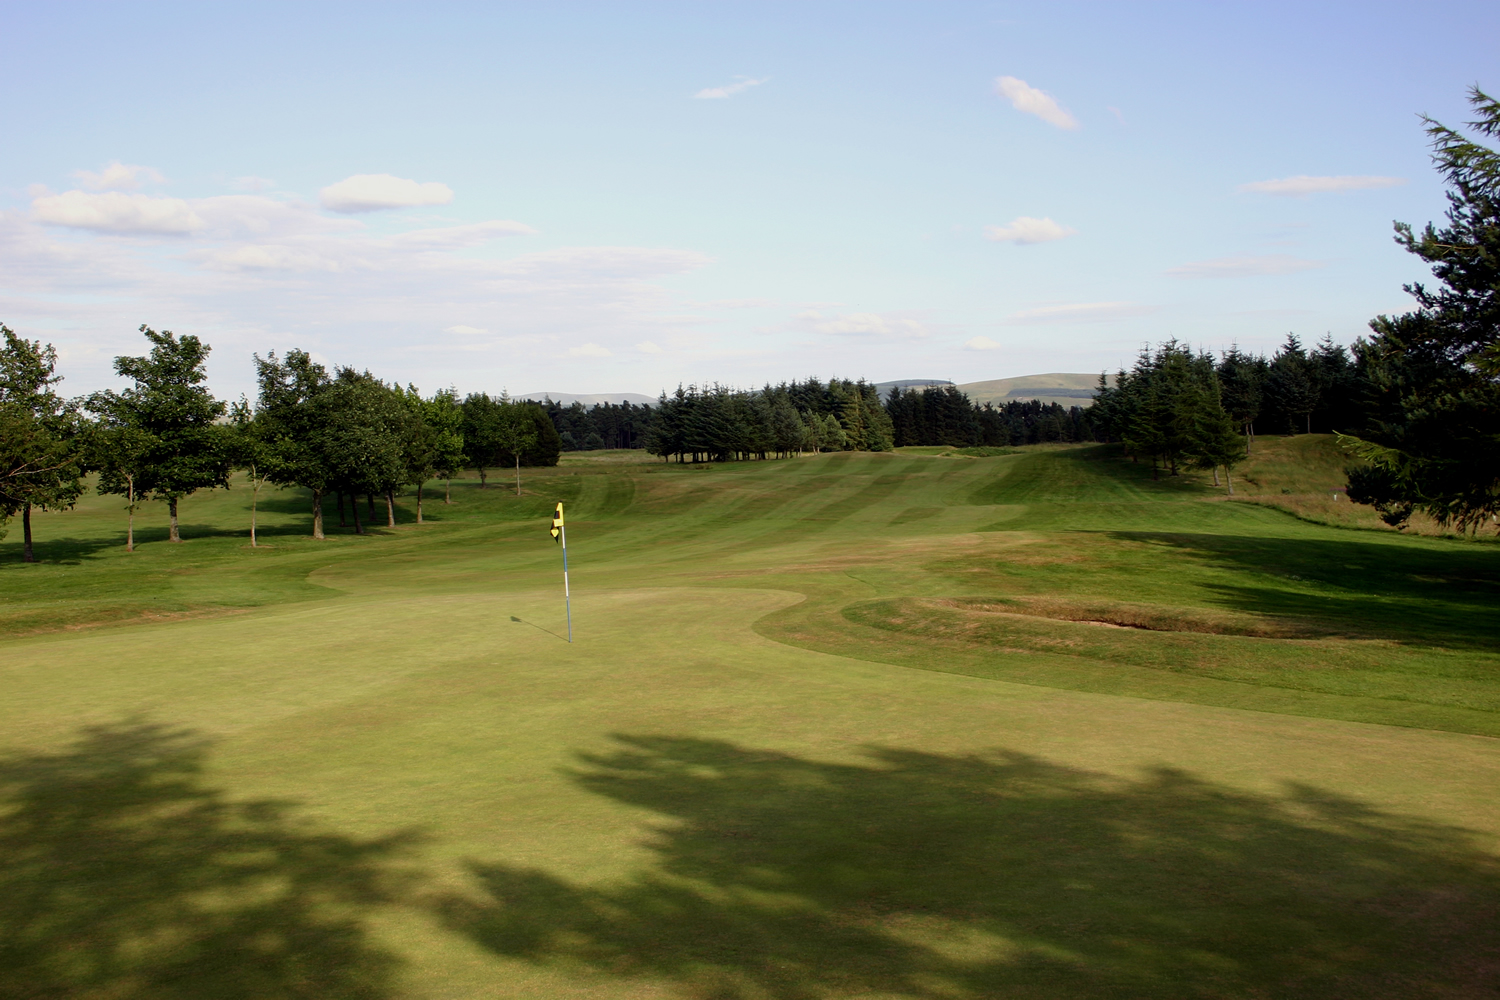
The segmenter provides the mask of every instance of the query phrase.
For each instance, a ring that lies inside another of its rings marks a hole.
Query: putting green
[[[458,483],[453,507],[427,506],[434,523],[313,544],[293,503],[271,502],[269,548],[251,552],[235,534],[244,491],[192,499],[199,528],[182,547],[148,543],[131,560],[104,543],[118,531],[110,505],[39,519],[66,558],[54,564],[3,569],[15,635],[0,642],[0,725],[14,751],[0,774],[12,805],[0,825],[0,995],[173,996],[881,998],[1116,996],[1474,996],[1486,990],[1499,954],[1500,746],[1493,738],[1494,636],[1467,614],[1493,592],[1492,547],[1317,527],[1263,507],[1226,503],[1193,484],[1154,484],[1097,454],[1065,450],[983,459],[844,455],[696,470],[597,457],[532,475],[525,498]],[[544,532],[553,497],[568,500],[576,642],[564,643],[558,553]],[[1108,628],[1060,618],[1134,611],[1156,628]],[[68,588],[99,622],[150,614],[163,619],[82,627]],[[47,614],[75,627],[35,631]]]

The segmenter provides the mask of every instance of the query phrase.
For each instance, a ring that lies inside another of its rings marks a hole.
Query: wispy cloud
[[[1023,216],[1015,219],[1004,226],[985,226],[985,236],[988,240],[1026,245],[1054,241],[1075,234],[1076,230],[1058,224],[1049,217],[1037,218]]]
[[[1300,175],[1291,177],[1253,182],[1240,185],[1237,190],[1244,193],[1253,193],[1287,197],[1304,197],[1308,195],[1322,193],[1338,193],[1389,188],[1406,184],[1406,178],[1365,175],[1317,176]]]
[[[359,213],[408,207],[450,204],[454,196],[453,191],[445,184],[437,182],[420,182],[387,174],[361,174],[352,176],[322,189],[320,193],[320,201],[324,208],[341,213]]]
[[[578,357],[612,357],[612,352],[606,348],[596,343],[588,342],[568,349],[569,356]]]
[[[1189,263],[1170,269],[1166,273],[1171,276],[1183,278],[1227,278],[1286,275],[1320,268],[1326,265],[1324,261],[1299,258],[1285,254],[1265,255],[1236,255]]]
[[[1019,311],[1008,316],[1006,322],[1013,325],[1040,325],[1103,322],[1150,314],[1158,311],[1159,307],[1127,301],[1109,301],[1102,302],[1065,304],[1046,306]]]
[[[1055,98],[1041,90],[1030,86],[1023,80],[1009,75],[996,78],[994,85],[995,93],[1007,99],[1016,110],[1033,115],[1061,129],[1074,130],[1079,129],[1079,124],[1071,114],[1059,105]]]
[[[847,336],[889,339],[922,339],[928,335],[927,326],[915,320],[896,315],[867,312],[854,312],[826,318],[820,311],[810,310],[797,315],[799,319],[810,321],[811,328],[818,333]]]
[[[48,194],[33,198],[32,217],[41,223],[108,233],[181,235],[205,228],[206,222],[185,200],[116,191],[87,192],[75,190],[56,194]]]
[[[736,82],[724,86],[707,88],[701,90],[692,95],[694,99],[725,99],[767,82],[769,78],[760,78],[738,77]]]
[[[160,198],[137,192],[32,189],[30,211],[0,213],[0,306],[10,324],[42,325],[58,331],[57,345],[70,353],[70,390],[85,391],[114,384],[108,358],[136,349],[134,329],[144,318],[203,336],[216,347],[211,370],[218,392],[253,390],[249,352],[301,347],[339,363],[355,362],[426,385],[450,383],[492,392],[517,370],[565,361],[573,365],[613,363],[622,348],[656,337],[679,299],[661,281],[704,267],[713,259],[697,251],[667,247],[563,246],[535,252],[474,255],[469,247],[535,231],[522,221],[498,220],[427,226],[406,233],[374,232],[359,218],[337,215],[289,196],[234,194],[188,199]]]
[[[663,353],[663,349],[652,341],[644,341],[633,345],[635,349],[642,353],[655,355]]]
[[[984,351],[1000,349],[1003,345],[985,336],[977,336],[965,342],[963,346],[966,350]]]
[[[161,182],[165,180],[162,174],[153,167],[124,164],[114,160],[100,171],[96,172],[81,170],[75,171],[74,175],[82,186],[92,191],[137,190],[146,182]]]

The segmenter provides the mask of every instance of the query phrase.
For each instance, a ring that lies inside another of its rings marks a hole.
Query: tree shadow
[[[378,998],[390,995],[397,959],[368,940],[363,925],[365,913],[393,898],[402,879],[386,865],[416,840],[410,833],[364,841],[318,830],[294,816],[290,804],[276,801],[232,801],[203,782],[206,742],[190,732],[139,722],[88,728],[66,751],[10,756],[0,762],[0,996],[11,998],[299,998]]]
[[[660,815],[647,842],[657,862],[614,884],[578,885],[538,870],[473,862],[481,894],[451,894],[439,904],[445,922],[496,954],[618,977],[672,982],[687,996],[716,1000],[810,1000],[846,996],[922,998],[1191,997],[1473,997],[1493,990],[1500,967],[1500,865],[1465,831],[1398,817],[1312,788],[1289,788],[1281,798],[1253,795],[1164,768],[1129,781],[1083,772],[1017,753],[961,757],[873,747],[859,764],[833,764],[702,739],[625,736],[614,754],[584,757],[573,779],[589,791]]]
[[[1500,644],[1500,628],[1491,612],[1500,602],[1500,547],[1467,545],[1413,546],[1346,539],[1286,538],[1114,530],[1108,537],[1173,549],[1212,565],[1255,574],[1254,585],[1209,584],[1205,588],[1229,608],[1297,621],[1329,636],[1387,639],[1404,643],[1493,650]],[[1320,592],[1309,592],[1309,582]]]

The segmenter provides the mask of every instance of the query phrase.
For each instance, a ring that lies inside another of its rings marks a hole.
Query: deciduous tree
[[[46,509],[70,507],[82,491],[76,413],[52,389],[61,378],[55,374],[56,353],[52,346],[19,338],[8,328],[0,325],[0,470],[0,523],[19,512],[23,519],[22,561],[35,562],[30,511],[35,507]]]
[[[119,376],[133,380],[134,385],[118,394],[106,393],[94,397],[116,422],[138,430],[137,440],[149,442],[150,448],[141,458],[134,488],[139,495],[149,495],[169,504],[169,541],[180,542],[179,501],[200,489],[228,486],[230,471],[229,439],[226,430],[215,422],[225,414],[226,405],[214,398],[205,385],[205,363],[211,348],[192,335],[175,336],[171,331],[157,332],[142,324],[140,330],[152,345],[150,353],[142,357],[117,356],[114,367]]]

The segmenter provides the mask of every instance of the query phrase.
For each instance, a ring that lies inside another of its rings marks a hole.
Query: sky
[[[691,382],[752,386],[812,375],[966,382],[1053,371],[1092,372],[1128,365],[1143,345],[1172,337],[1202,348],[1273,351],[1288,335],[1350,343],[1374,316],[1408,308],[1401,284],[1427,277],[1421,262],[1392,243],[1392,222],[1440,220],[1445,204],[1419,115],[1461,125],[1469,86],[1500,92],[1500,4],[1487,3],[769,3],[87,3],[1,1],[0,320],[24,337],[56,345],[67,395],[120,386],[111,359],[147,350],[140,325],[198,336],[212,346],[208,383],[221,397],[255,396],[253,355],[295,349],[427,391],[655,393]]]

